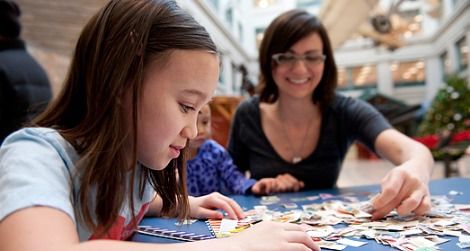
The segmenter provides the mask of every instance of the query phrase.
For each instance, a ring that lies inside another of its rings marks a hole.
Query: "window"
[[[316,7],[320,7],[323,1],[324,0],[297,0],[297,8],[303,8]]]
[[[399,15],[393,16],[392,17],[392,23],[394,24],[396,31],[400,30],[400,33],[406,38],[412,37],[413,36],[422,32],[422,23],[423,17],[419,9],[412,9],[408,10],[401,10],[399,11]]]
[[[373,65],[363,65],[365,66],[353,67],[351,70],[351,75],[352,79],[351,79],[355,89],[358,88],[363,88],[376,86],[377,84],[376,67]]]
[[[351,83],[350,78],[351,70],[346,68],[340,67],[338,67],[338,86],[336,86],[340,89],[348,89],[351,87]]]
[[[242,44],[243,44],[244,38],[244,32],[243,27],[241,23],[238,23],[238,28],[239,40],[241,43]]]
[[[225,13],[225,18],[230,27],[231,28],[233,24],[233,10],[232,8],[228,8]]]
[[[208,0],[208,1],[213,7],[217,12],[219,9],[219,0]]]
[[[440,55],[441,64],[443,71],[444,75],[450,75],[452,73],[450,61],[449,57],[447,52],[445,52]]]
[[[256,47],[258,50],[260,46],[264,36],[264,31],[265,33],[266,28],[256,28],[255,33],[256,43]]]
[[[419,85],[424,84],[425,77],[425,73],[424,69],[425,65],[423,60],[416,60],[418,61],[400,62],[396,62],[392,63],[390,67],[392,72],[392,76],[395,86]]]
[[[457,49],[457,53],[458,61],[459,71],[463,71],[464,70],[468,67],[469,55],[469,46],[468,48],[466,37],[464,37],[457,41],[456,45]]]
[[[254,6],[257,8],[266,8],[271,6],[277,3],[277,0],[253,0]]]
[[[231,78],[232,86],[232,93],[239,94],[240,94],[240,87],[241,83],[238,82],[237,79],[238,66],[233,62],[231,62],[231,74],[232,80]]]

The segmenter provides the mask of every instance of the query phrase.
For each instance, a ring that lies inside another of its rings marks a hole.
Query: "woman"
[[[250,171],[253,178],[277,177],[279,190],[296,191],[303,188],[330,188],[335,186],[342,162],[350,145],[357,139],[397,166],[382,181],[382,192],[374,201],[374,218],[380,218],[396,207],[400,215],[412,212],[424,214],[430,207],[429,193],[427,184],[433,167],[433,160],[427,148],[393,129],[383,116],[366,103],[334,93],[337,82],[337,71],[330,42],[326,30],[318,19],[307,12],[300,10],[292,10],[282,14],[273,21],[267,29],[261,45],[259,57],[261,72],[259,96],[246,101],[239,106],[234,118],[228,147],[236,165]]]

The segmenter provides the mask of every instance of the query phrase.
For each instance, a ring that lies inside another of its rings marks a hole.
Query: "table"
[[[454,197],[452,203],[459,204],[470,204],[470,178],[449,178],[447,179],[432,180],[430,183],[430,191],[432,195],[447,195],[452,190],[464,193]],[[363,186],[305,191],[294,193],[290,193],[276,194],[281,199],[279,203],[268,205],[268,209],[274,209],[283,203],[290,202],[290,198],[297,197],[302,197],[318,195],[324,193],[336,195],[351,193],[356,195],[361,194],[365,195],[372,193],[378,193],[380,189],[379,185],[372,185],[368,186]],[[176,226],[176,219],[148,218],[144,218],[140,225],[156,226],[183,231],[188,231],[203,234],[210,234],[209,229],[203,221],[199,221],[190,225]],[[367,240],[361,237],[360,241],[367,241],[368,244],[358,248],[352,247],[348,247],[344,249],[345,251],[362,250],[378,251],[381,250],[398,250],[388,246],[384,246],[377,243],[373,240]],[[230,197],[235,200],[245,209],[251,209],[256,205],[260,204],[260,197],[252,196],[235,195]],[[132,241],[142,242],[165,243],[176,243],[181,241],[164,238],[150,236],[137,233],[132,237]],[[456,237],[445,236],[452,241],[439,245],[440,250],[462,250],[456,245],[457,241]],[[304,204],[321,203],[321,200],[310,202],[295,202],[300,205]]]

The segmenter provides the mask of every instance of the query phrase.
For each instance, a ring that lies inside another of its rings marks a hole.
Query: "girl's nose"
[[[181,136],[186,138],[191,139],[195,138],[198,134],[198,131],[197,124],[193,122],[192,122],[182,129]]]

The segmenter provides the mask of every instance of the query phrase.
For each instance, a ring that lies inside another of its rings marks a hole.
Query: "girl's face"
[[[204,105],[199,114],[197,121],[197,128],[198,132],[196,138],[192,139],[189,143],[189,147],[193,149],[198,149],[206,139],[210,138],[211,132],[211,113],[209,105]]]
[[[296,56],[304,56],[304,59],[300,60],[296,60],[292,63],[274,65],[273,70],[273,78],[278,87],[280,95],[286,95],[296,97],[311,97],[311,95],[321,80],[324,68],[324,63],[320,61],[307,62],[305,59],[306,56],[310,58],[322,58],[323,44],[321,38],[316,32],[300,40],[291,47],[286,53],[289,57]]]
[[[137,126],[137,160],[153,170],[163,170],[171,160],[178,157],[188,141],[197,136],[197,120],[199,112],[212,96],[217,85],[219,72],[219,62],[217,56],[208,52],[193,50],[175,50],[169,57],[169,62],[163,64],[157,61],[152,63],[147,67],[144,79],[142,94],[140,102]]]

